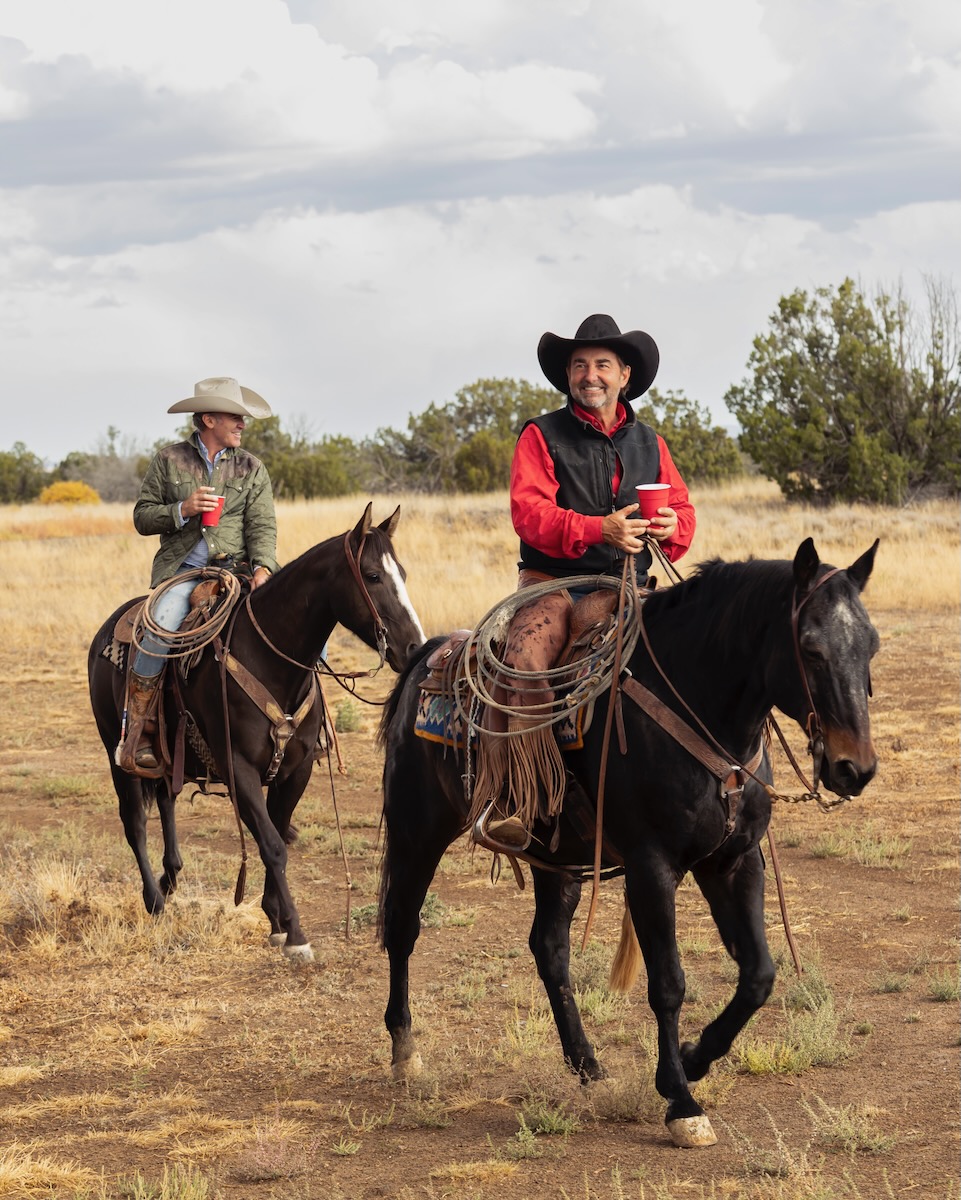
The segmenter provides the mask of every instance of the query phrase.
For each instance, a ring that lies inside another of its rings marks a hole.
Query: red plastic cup
[[[218,506],[215,509],[203,512],[202,517],[202,525],[207,527],[212,526],[218,526],[225,501],[224,495],[215,497]]]
[[[640,507],[635,516],[650,520],[657,516],[657,509],[667,505],[669,490],[669,485],[661,483],[636,485],[637,499]]]

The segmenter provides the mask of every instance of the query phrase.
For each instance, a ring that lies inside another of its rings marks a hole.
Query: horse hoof
[[[415,1051],[410,1057],[393,1063],[391,1067],[393,1080],[397,1083],[402,1083],[418,1076],[423,1072],[423,1061],[419,1052]]]
[[[274,947],[279,947],[284,945],[287,940],[287,934],[283,932],[269,934],[269,944]]]
[[[310,943],[306,943],[298,945],[292,945],[285,943],[283,947],[283,951],[284,956],[290,959],[306,962],[310,962],[314,961],[314,954]]]
[[[693,1148],[713,1145],[718,1141],[708,1118],[704,1113],[698,1116],[676,1119],[667,1123],[667,1127],[674,1145],[680,1148]]]

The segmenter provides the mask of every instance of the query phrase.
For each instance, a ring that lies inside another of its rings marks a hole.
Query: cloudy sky
[[[728,424],[723,392],[744,376],[750,348],[783,293],[856,279],[867,289],[899,283],[921,300],[925,275],[961,280],[961,8],[936,0],[554,0],[231,0],[4,0],[0,8],[0,352],[4,398],[0,449],[20,440],[51,464],[72,449],[96,449],[111,425],[141,446],[175,433],[178,420],[165,412],[204,376],[230,374],[264,395],[289,429],[357,437],[394,425],[483,375],[541,379],[534,348],[545,329],[569,336],[586,314],[607,311],[622,327],[647,329],[661,346],[660,389],[681,389]]]

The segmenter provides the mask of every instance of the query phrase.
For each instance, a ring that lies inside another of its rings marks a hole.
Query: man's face
[[[618,356],[609,348],[602,346],[586,346],[574,351],[568,365],[568,377],[570,394],[575,401],[585,408],[599,410],[614,405],[630,377],[630,368],[622,363]]]
[[[204,441],[209,452],[215,453],[228,448],[235,448],[240,446],[243,432],[245,427],[245,418],[241,415],[221,413],[205,414],[205,430]]]

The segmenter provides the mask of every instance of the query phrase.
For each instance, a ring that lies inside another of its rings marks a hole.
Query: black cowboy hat
[[[587,345],[602,345],[613,350],[630,369],[631,373],[625,392],[626,399],[631,400],[645,393],[653,382],[659,366],[659,353],[656,343],[647,333],[637,330],[622,334],[612,317],[602,314],[594,314],[583,321],[571,340],[548,332],[541,337],[537,350],[538,360],[547,379],[559,391],[567,395],[569,388],[567,370],[571,355],[576,348]]]

